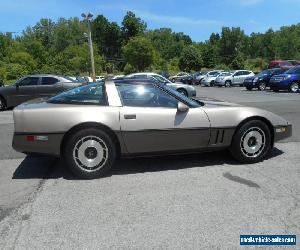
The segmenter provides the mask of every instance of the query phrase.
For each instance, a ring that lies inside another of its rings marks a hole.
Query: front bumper
[[[22,133],[14,133],[12,144],[12,147],[17,151],[23,153],[32,153],[43,154],[59,156],[60,155],[61,143],[63,139],[64,134],[62,133],[44,134]]]
[[[205,86],[210,86],[215,83],[215,81],[210,79],[205,79],[201,81],[201,84]]]
[[[225,81],[223,80],[215,80],[215,85],[218,86],[224,86],[225,85]]]
[[[290,124],[283,126],[278,126],[274,127],[274,142],[276,142],[282,140],[283,140],[292,136],[292,125]]]
[[[190,90],[186,90],[188,91],[188,96],[191,97],[196,97],[196,90],[194,89]]]
[[[269,86],[270,84],[270,87],[271,89],[286,90],[288,89],[291,82],[289,80],[277,81],[272,81],[271,79]]]

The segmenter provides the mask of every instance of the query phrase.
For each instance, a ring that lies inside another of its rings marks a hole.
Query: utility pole
[[[92,76],[93,82],[96,82],[95,68],[94,59],[93,46],[92,42],[91,29],[91,23],[90,23],[93,16],[93,14],[91,13],[82,13],[81,15],[86,21],[87,19],[88,29],[88,35],[87,33],[89,47],[90,53],[91,62],[92,72]]]

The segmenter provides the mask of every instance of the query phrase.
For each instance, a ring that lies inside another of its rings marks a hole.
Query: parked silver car
[[[191,75],[185,72],[180,72],[176,74],[176,75],[168,77],[170,78],[168,79],[174,83],[177,81],[182,81],[180,80],[187,77],[191,77]]]
[[[251,71],[245,70],[237,70],[227,75],[220,77],[215,83],[216,86],[223,86],[227,87],[234,86],[243,86],[243,83],[246,78],[256,75]]]
[[[26,101],[40,97],[46,97],[53,96],[65,90],[76,87],[77,87],[83,84],[68,77],[53,75],[30,75],[22,78],[15,83],[11,85],[0,88],[0,111],[10,107],[14,107]]]
[[[163,154],[188,153],[212,150],[222,150],[228,148],[234,158],[243,163],[254,163],[265,159],[276,141],[289,137],[292,132],[292,126],[284,119],[270,112],[251,107],[246,107],[225,102],[193,100],[182,95],[169,86],[148,80],[140,80],[126,79],[90,84],[64,92],[46,101],[38,100],[25,103],[15,108],[13,112],[15,129],[13,140],[13,148],[18,151],[26,153],[40,153],[54,155],[63,157],[67,165],[73,173],[82,178],[94,178],[102,176],[112,167],[115,160],[118,155],[130,157]]]
[[[125,77],[128,78],[139,79],[152,78],[160,83],[165,84],[181,93],[182,94],[189,97],[195,97],[196,95],[196,89],[192,86],[187,85],[182,83],[174,83],[170,81],[164,77],[158,74],[150,72],[146,72],[144,73],[136,73],[128,75]]]
[[[223,72],[223,70],[212,70],[214,71],[209,71],[206,75],[201,81],[201,85],[208,86],[214,86],[215,80],[219,74]]]

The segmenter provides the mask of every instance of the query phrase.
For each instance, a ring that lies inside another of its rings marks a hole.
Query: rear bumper
[[[12,146],[16,151],[24,153],[30,153],[45,154],[59,156],[60,154],[61,144],[64,134],[62,133],[45,134],[27,133],[14,133],[12,144]]]
[[[276,126],[274,129],[274,142],[276,142],[282,140],[283,140],[292,136],[292,125],[290,124],[283,126]]]

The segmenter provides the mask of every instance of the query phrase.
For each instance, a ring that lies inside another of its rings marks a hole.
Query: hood
[[[175,88],[181,88],[190,89],[194,89],[194,87],[190,85],[188,85],[181,83],[183,84],[179,83],[167,83],[167,86]]]
[[[205,104],[204,107],[240,107],[243,106],[235,103],[232,103],[225,101],[215,99],[211,98],[203,97],[204,98],[198,97],[200,98],[193,98],[196,99],[204,103]]]
[[[262,78],[256,75],[255,76],[247,77],[246,80],[253,80],[258,77],[258,78]]]

